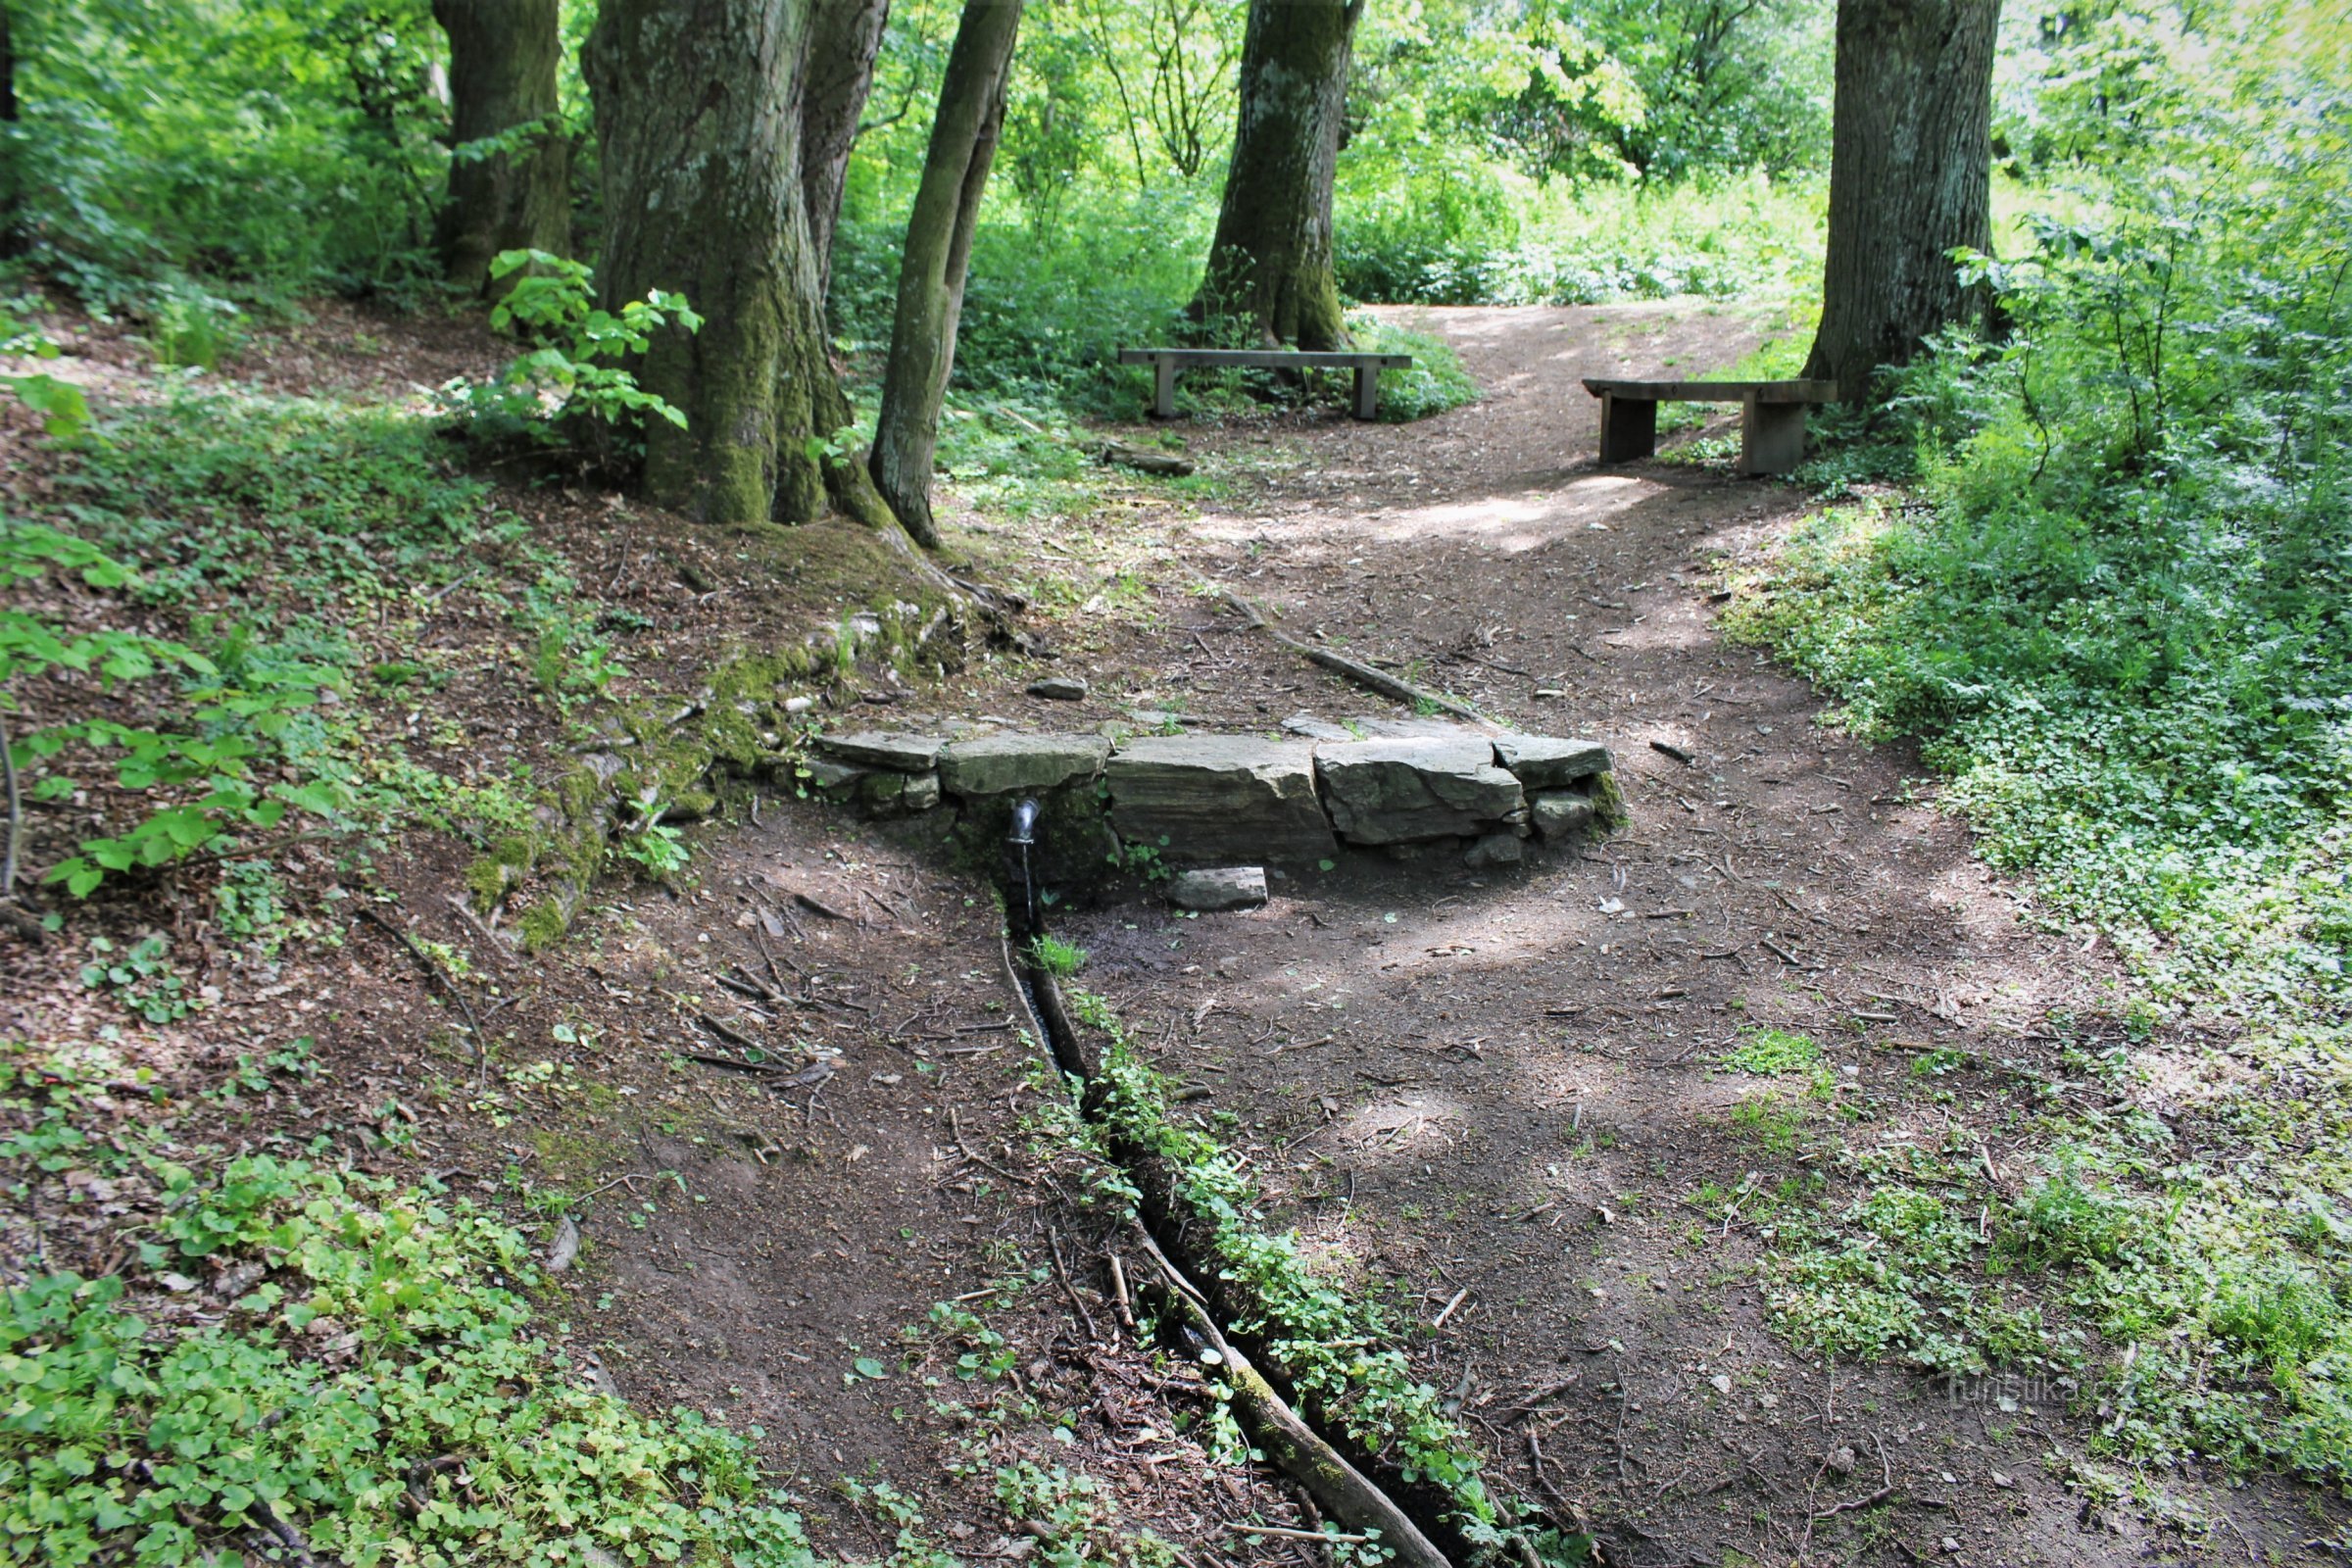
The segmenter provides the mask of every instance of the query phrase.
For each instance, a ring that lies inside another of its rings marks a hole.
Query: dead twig
[[[486,1080],[488,1068],[486,1039],[469,1001],[456,983],[431,957],[410,933],[389,921],[370,906],[362,904],[357,910],[360,917],[375,925],[396,941],[431,980],[439,984],[456,1002],[464,1014],[474,1052],[478,1086]]]

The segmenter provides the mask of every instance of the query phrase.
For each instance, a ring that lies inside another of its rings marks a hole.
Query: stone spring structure
[[[1466,726],[1430,720],[1356,719],[1344,726],[1301,715],[1284,722],[1284,735],[1142,735],[1114,744],[1102,735],[998,732],[956,736],[869,731],[822,735],[807,770],[813,794],[885,817],[932,816],[975,849],[1004,837],[1014,802],[1033,797],[1044,807],[1038,837],[1039,874],[1063,883],[1101,880],[1115,867],[1229,868],[1176,879],[1171,896],[1198,906],[1230,907],[1263,900],[1263,879],[1229,869],[1313,863],[1336,857],[1342,845],[1382,850],[1401,859],[1453,851],[1475,868],[1518,861],[1526,839],[1572,840],[1607,822],[1617,808],[1610,754],[1593,742],[1526,735],[1486,735]]]

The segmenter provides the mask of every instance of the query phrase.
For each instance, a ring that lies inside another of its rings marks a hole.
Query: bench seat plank
[[[1410,355],[1341,351],[1244,350],[1176,348],[1123,348],[1118,351],[1119,364],[1142,364],[1170,359],[1180,366],[1215,366],[1260,368],[1405,368],[1413,363]]]
[[[1732,381],[1728,380],[1642,380],[1587,378],[1583,384],[1594,396],[1613,396],[1630,401],[1718,402],[1740,403],[1751,399],[1766,404],[1825,404],[1837,401],[1838,385],[1831,380],[1805,379]]]
[[[1411,368],[1413,361],[1410,355],[1345,351],[1188,348],[1186,347],[1121,348],[1116,355],[1120,364],[1152,364],[1154,368],[1153,416],[1172,419],[1175,413],[1174,392],[1177,369],[1190,366],[1214,366],[1276,368],[1321,368],[1353,370],[1354,416],[1362,420],[1376,417],[1379,372],[1384,369]]]

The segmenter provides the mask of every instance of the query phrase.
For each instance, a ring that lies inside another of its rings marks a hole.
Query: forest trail
[[[1358,855],[1309,887],[1291,879],[1261,911],[1185,919],[1131,905],[1076,912],[1057,928],[1093,955],[1082,983],[1108,995],[1170,1076],[1205,1087],[1274,1200],[1274,1218],[1360,1282],[1400,1281],[1399,1315],[1431,1324],[1413,1353],[1527,1494],[1577,1499],[1613,1538],[1621,1563],[1848,1555],[1975,1563],[2140,1561],[2171,1539],[2144,1515],[2083,1502],[2093,1423],[2066,1414],[2073,1385],[1845,1366],[1800,1355],[1770,1326],[1758,1269],[1779,1266],[1779,1228],[1843,1212],[1868,1188],[1855,1160],[1968,1148],[2009,1196],[2042,1172],[2029,1118],[2038,1086],[2074,1092],[2051,1017],[2091,1010],[2121,975],[2108,954],[2034,922],[2029,892],[1970,856],[1966,830],[1936,809],[1915,756],[1820,728],[1817,695],[1758,653],[1726,645],[1713,623],[1719,579],[1806,504],[1794,487],[1732,478],[1723,461],[1595,470],[1596,410],[1583,375],[1707,374],[1751,345],[1744,322],[1678,307],[1392,311],[1447,338],[1487,396],[1422,423],[1368,425],[1304,415],[1266,431],[1187,432],[1205,463],[1276,442],[1285,456],[1162,540],[1175,567],[1250,597],[1292,631],[1398,667],[1527,730],[1605,740],[1633,812],[1620,835],[1499,870],[1467,871],[1452,853],[1393,865]],[[1157,630],[1081,640],[1064,658],[1105,688],[1215,728],[1396,711],[1249,633],[1199,588],[1182,601],[1163,566]],[[2289,1489],[2182,1487],[2251,1540],[2285,1544],[2309,1533]],[[1072,728],[1065,710],[998,691],[994,711]],[[1732,1068],[1792,1040],[1783,1077]]]

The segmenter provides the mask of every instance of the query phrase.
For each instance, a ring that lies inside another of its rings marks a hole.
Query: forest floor
[[[1454,345],[1483,399],[1418,424],[1361,424],[1316,410],[1179,426],[1201,476],[1177,486],[1095,469],[1064,486],[976,483],[949,495],[950,556],[975,575],[1024,585],[1050,658],[980,656],[938,690],[837,690],[840,725],[993,715],[1037,729],[1092,729],[1151,710],[1210,731],[1392,711],[1244,627],[1220,591],[1244,593],[1295,633],[1389,662],[1524,730],[1606,741],[1633,816],[1620,834],[1499,871],[1350,855],[1250,913],[1180,917],[1150,902],[1061,906],[1053,926],[1091,955],[1083,974],[1252,1167],[1314,1256],[1416,1324],[1412,1362],[1457,1401],[1500,1485],[1582,1512],[1616,1564],[1874,1561],[1977,1565],[2287,1557],[2342,1526],[2341,1504],[2283,1482],[2092,1458],[2105,1419],[2058,1379],[1956,1379],[1799,1354],[1767,1288],[1895,1159],[1997,1202],[2040,1174],[2038,1109],[2147,1110],[2194,1146],[2199,1099],[2228,1089],[2210,1040],[2126,1031],[2127,980],[2108,952],[2037,918],[2030,888],[1984,868],[1908,753],[1841,738],[1808,687],[1714,629],[1726,566],[1765,551],[1807,497],[1686,456],[1598,472],[1588,374],[1702,373],[1754,346],[1748,317],[1673,305],[1393,313]],[[0,1035],[96,1043],[123,1072],[145,1067],[194,1134],[252,1149],[310,1147],[502,1204],[541,1246],[575,1224],[584,1246],[543,1299],[558,1342],[634,1401],[754,1426],[824,1551],[878,1557],[914,1539],[977,1559],[1152,1528],[1203,1565],[1316,1562],[1304,1544],[1236,1534],[1239,1522],[1304,1523],[1289,1488],[1222,1456],[1202,1381],[1123,1332],[1104,1263],[1104,1219],[1065,1188],[1034,1110],[1059,1088],[1023,1050],[993,889],[915,823],[864,824],[814,803],[738,788],[689,836],[696,858],[678,886],[613,882],[562,948],[523,959],[451,905],[467,857],[446,834],[414,832],[377,858],[368,885],[455,956],[495,1029],[478,1066],[412,957],[330,902],[350,864],[303,844],[277,862],[310,935],[255,961],[168,888],[77,910],[62,945],[0,938]],[[625,649],[643,680],[725,638],[781,636],[823,593],[732,575],[727,542],[681,530],[642,576],[604,498],[564,490],[504,494],[594,583],[652,626]],[[241,373],[308,391],[426,384],[496,355],[488,342],[336,317],[257,353]],[[165,1025],[135,1020],[75,978],[73,942],[172,931],[208,1006]],[[514,684],[487,677],[443,702],[470,727],[437,744],[552,758],[564,737]],[[102,1214],[16,1215],[51,1265],[99,1269],[117,1244]],[[830,1064],[790,1084],[703,1062],[725,1032]],[[488,651],[505,634],[458,594],[429,611],[417,646]],[[1022,695],[1049,671],[1091,682],[1077,705]],[[300,1070],[255,1076],[254,1058],[315,1038]],[[2082,1066],[2123,1047],[2144,1073],[2120,1085]]]

